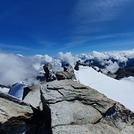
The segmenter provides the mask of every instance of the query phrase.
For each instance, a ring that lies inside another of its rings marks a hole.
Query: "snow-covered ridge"
[[[91,87],[104,94],[108,97],[112,99],[121,103],[133,111],[134,111],[134,104],[133,106],[134,98],[134,77],[131,77],[127,79],[117,80],[109,77],[97,71],[90,67],[80,67],[80,69],[79,71],[75,71],[75,74],[78,81],[83,84]]]
[[[101,72],[105,74],[109,74],[110,73],[112,77],[112,74],[114,78],[114,74],[118,71],[119,68],[123,69],[121,68],[127,68],[134,67],[134,50],[130,50],[128,51],[122,51],[106,52],[101,52],[93,51],[92,53],[88,54],[82,54],[78,56],[81,59],[87,64],[91,65],[89,66],[94,66],[98,67]]]

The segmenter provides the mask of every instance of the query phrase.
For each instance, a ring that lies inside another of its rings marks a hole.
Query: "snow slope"
[[[90,67],[80,67],[80,70],[75,72],[76,77],[79,82],[87,86],[89,86],[102,93],[107,96],[107,97],[112,99],[121,103],[125,106],[133,111],[134,111],[134,78],[118,80],[111,78],[97,71]]]
[[[6,95],[9,91],[9,88],[5,88],[4,86],[4,88],[0,87],[0,92],[6,93]]]

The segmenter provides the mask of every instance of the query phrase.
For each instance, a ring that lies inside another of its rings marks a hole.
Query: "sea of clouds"
[[[117,71],[119,67],[119,63],[123,63],[122,62],[126,63],[128,60],[129,59],[134,59],[134,50],[130,50],[128,51],[124,51],[104,52],[100,52],[94,51],[90,53],[86,54],[73,55],[71,52],[66,52],[68,53],[59,52],[56,57],[52,57],[46,54],[44,55],[25,56],[17,54],[6,53],[0,52],[0,84],[7,85],[11,85],[17,82],[24,81],[28,81],[32,83],[36,82],[36,78],[39,74],[44,72],[43,69],[43,64],[47,62],[51,63],[53,67],[53,70],[56,71],[63,70],[62,65],[63,63],[68,62],[74,67],[75,64],[77,60],[81,60],[81,62],[83,62],[88,59],[93,60],[93,59],[100,62],[103,65],[105,65],[104,72],[105,73],[109,71],[113,72]]]

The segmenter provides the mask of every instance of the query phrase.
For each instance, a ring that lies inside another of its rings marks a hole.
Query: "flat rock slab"
[[[0,93],[0,124],[1,122],[0,130],[3,130],[1,129],[8,131],[10,131],[11,128],[12,130],[24,124],[25,123],[24,120],[26,120],[30,119],[33,113],[33,111],[30,106],[30,105],[18,100],[17,99],[3,93]]]
[[[34,101],[35,102],[35,106],[39,106],[40,104],[40,98],[38,97],[40,93],[41,90],[42,92],[44,97],[47,103],[51,110],[52,127],[53,133],[54,134],[108,134],[119,134],[134,133],[134,113],[124,107],[124,106],[117,102],[108,98],[103,94],[100,93],[94,89],[91,88],[81,84],[76,81],[70,80],[62,80],[58,81],[57,80],[50,82],[46,83],[42,83],[34,88],[34,89],[31,93],[27,95],[27,102],[34,105]],[[112,115],[108,117],[103,117],[104,113],[115,103],[116,103],[117,112],[114,116]]]

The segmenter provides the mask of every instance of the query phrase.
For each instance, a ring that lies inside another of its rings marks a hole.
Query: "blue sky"
[[[13,53],[17,53],[25,55],[43,54],[56,55],[59,51],[66,52],[71,52],[75,54],[79,53],[90,52],[94,50],[99,51],[123,50],[134,49],[134,0],[5,0],[0,2],[0,51],[3,51]]]

